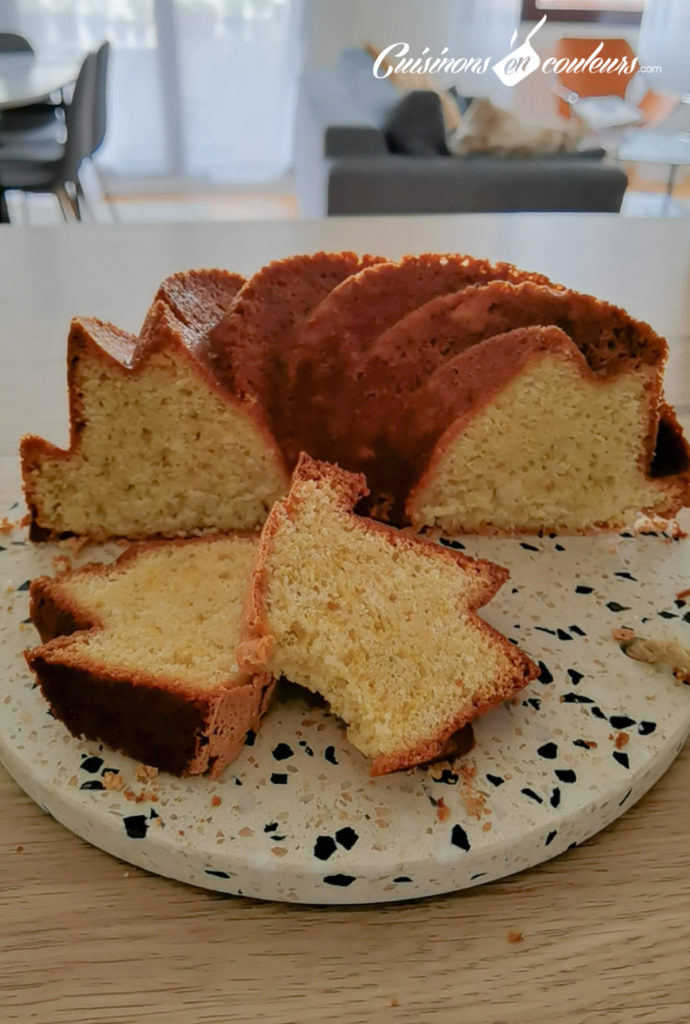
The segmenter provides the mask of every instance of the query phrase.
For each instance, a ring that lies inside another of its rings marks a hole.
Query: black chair
[[[53,102],[41,102],[27,105],[0,113],[0,134],[11,132],[32,130],[53,124],[62,117],[63,103],[63,98],[60,94]],[[0,54],[10,54],[25,55],[30,57],[34,55],[34,49],[27,38],[17,33],[7,32],[0,32]]]
[[[0,53],[22,53],[33,54],[34,50],[28,39],[20,34],[11,32],[0,32]]]
[[[111,48],[109,41],[104,41],[95,53],[96,60],[94,98],[93,109],[93,127],[92,146],[90,156],[92,165],[98,177],[103,194],[107,199],[107,191],[105,182],[101,171],[94,159],[95,154],[100,148],[104,141],[107,129],[107,84],[110,53]]]
[[[56,138],[43,139],[40,133],[18,133],[16,140],[3,139],[0,143],[0,217],[2,209],[2,194],[10,189],[33,193],[52,192],[57,196],[64,218],[82,220],[79,199],[83,195],[79,181],[79,169],[83,160],[89,158],[93,152],[94,132],[94,107],[96,76],[96,55],[90,52],[84,59],[75,84],[71,100],[65,110],[65,138],[63,142]]]

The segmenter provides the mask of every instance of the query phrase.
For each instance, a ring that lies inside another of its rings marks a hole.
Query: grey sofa
[[[299,205],[303,216],[358,214],[438,213],[502,211],[575,211],[618,212],[628,182],[624,171],[602,162],[603,150],[545,157],[503,158],[490,156],[406,155],[391,150],[385,124],[402,95],[387,79],[374,78],[371,59],[363,50],[345,50],[334,69],[311,69],[302,74],[296,115],[295,174]]]

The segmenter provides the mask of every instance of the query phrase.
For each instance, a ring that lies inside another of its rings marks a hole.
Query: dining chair
[[[104,198],[108,200],[106,183],[101,170],[94,158],[104,141],[107,129],[107,122],[108,100],[107,93],[109,61],[111,48],[110,44],[106,39],[95,52],[96,59],[93,113],[93,129],[90,158],[92,166],[97,176]]]
[[[65,139],[61,142],[57,137],[42,139],[40,133],[23,133],[15,140],[0,139],[0,192],[15,190],[34,193],[51,192],[57,196],[65,221],[73,218],[81,220],[79,172],[82,161],[92,155],[94,136],[94,108],[96,73],[96,55],[90,52],[83,60],[70,101],[65,110]]]
[[[63,103],[64,97],[60,94],[56,94],[54,101],[46,101],[24,105],[19,108],[7,110],[0,113],[0,134],[11,132],[31,130],[54,124],[62,118],[64,107]],[[34,57],[34,51],[33,47],[27,38],[17,33],[9,32],[0,32],[0,55],[24,55],[28,57]]]
[[[13,53],[22,53],[33,54],[34,50],[28,39],[22,35],[17,33],[4,31],[0,33],[0,54]]]
[[[553,77],[558,113],[565,118],[577,117],[577,105],[579,100],[597,97],[617,97],[622,101],[628,101],[627,95],[631,80],[638,72],[634,65],[636,54],[625,38],[604,38],[598,56],[602,60],[625,61],[630,69],[619,73],[616,69],[605,72],[587,70],[554,72]],[[640,126],[647,128],[654,127],[666,120],[679,104],[679,97],[648,90],[639,102],[629,103],[631,116],[637,111]],[[554,57],[558,60],[579,61],[588,59],[597,42],[592,38],[563,37],[555,44]]]

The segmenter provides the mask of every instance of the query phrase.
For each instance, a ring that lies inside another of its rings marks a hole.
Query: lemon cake
[[[278,674],[322,695],[347,724],[349,740],[371,761],[371,773],[377,775],[422,764],[440,756],[451,736],[469,721],[512,696],[539,673],[531,660],[478,616],[477,609],[487,603],[508,577],[507,571],[487,561],[475,560],[352,513],[366,489],[364,478],[301,455],[288,496],[274,506],[263,529],[246,601],[237,658],[244,671]]]
[[[257,729],[275,684],[267,673],[246,673],[237,666],[235,655],[244,596],[258,535],[231,535],[133,545],[110,566],[95,564],[54,578],[40,577],[31,584],[31,615],[43,642],[25,655],[55,716],[75,735],[99,741],[142,762],[178,775],[217,774],[241,752],[248,731]]]

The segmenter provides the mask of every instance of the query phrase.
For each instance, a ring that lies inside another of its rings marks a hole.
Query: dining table
[[[115,858],[79,838],[41,810],[0,766],[0,1021],[42,1024],[234,1022],[348,1024],[367,1022],[462,1024],[686,1024],[690,1017],[690,822],[690,751],[686,745],[656,784],[612,824],[569,851],[498,881],[424,899],[375,904],[308,905],[257,900],[185,885]],[[295,253],[350,250],[396,258],[408,252],[456,252],[507,261],[623,307],[669,340],[666,394],[686,431],[690,429],[690,233],[687,220],[634,218],[605,214],[477,214],[212,223],[109,225],[83,224],[41,228],[0,227],[0,508],[19,502],[17,518],[23,513],[17,448],[20,436],[33,432],[60,444],[67,443],[66,336],[73,315],[95,316],[136,332],[161,279],[180,269],[220,266],[249,276],[267,262]],[[58,79],[43,79],[38,91],[55,87]]]
[[[0,111],[14,109],[47,100],[51,95],[59,93],[75,81],[79,70],[79,59],[75,57],[58,57],[37,53],[0,53]]]
[[[37,52],[0,52],[0,146],[2,142],[2,111],[13,111],[47,101],[52,97],[61,96],[76,80],[83,55],[59,56]],[[0,224],[9,222],[9,217],[4,194],[0,187]]]

